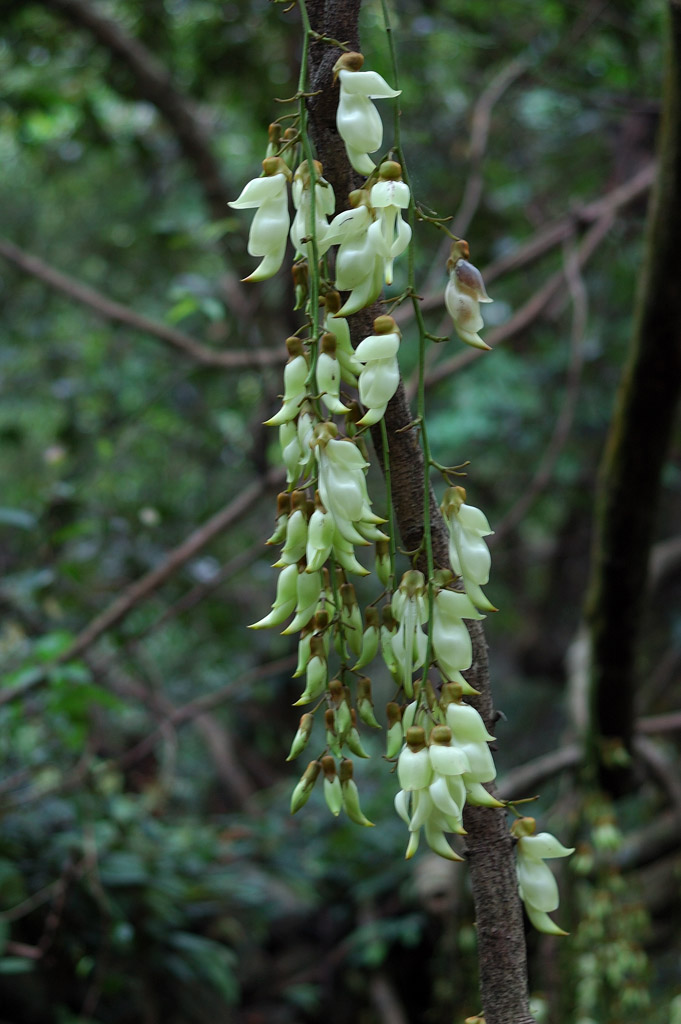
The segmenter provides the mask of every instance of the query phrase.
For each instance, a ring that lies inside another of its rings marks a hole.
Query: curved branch
[[[231,351],[221,352],[210,349],[178,329],[152,320],[105,296],[89,286],[59,271],[5,239],[0,239],[0,255],[24,272],[40,280],[55,290],[88,307],[101,317],[149,335],[172,346],[202,365],[228,369],[239,369],[279,364],[284,360],[281,353],[273,350]]]
[[[496,74],[483,90],[473,107],[470,142],[468,156],[470,168],[459,207],[453,219],[451,230],[454,235],[464,236],[478,207],[482,195],[484,182],[482,170],[483,158],[486,150],[494,107],[507,89],[529,68],[531,61],[527,56],[520,56],[513,59]]]

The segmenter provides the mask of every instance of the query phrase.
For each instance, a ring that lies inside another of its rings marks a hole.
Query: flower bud
[[[307,301],[309,283],[309,275],[308,264],[305,259],[293,264],[291,269],[294,288],[294,293],[295,301],[294,310],[303,309]]]
[[[275,545],[281,543],[285,540],[288,517],[291,507],[291,495],[285,491],[277,495],[277,506],[275,531],[269,539],[264,542],[268,545]]]
[[[278,426],[287,421],[297,417],[306,393],[306,383],[309,370],[307,353],[300,339],[294,336],[287,339],[286,343],[289,359],[284,370],[284,389],[283,402],[279,411],[269,419],[264,421],[264,425]]]
[[[294,610],[297,600],[297,587],[298,569],[296,564],[286,565],[279,575],[275,599],[270,613],[262,619],[248,627],[252,629],[260,629],[282,624]]]
[[[315,760],[310,762],[298,783],[293,790],[291,801],[291,814],[296,813],[308,800],[321,769],[321,765],[319,761]]]
[[[285,759],[288,761],[295,759],[304,749],[308,742],[314,722],[314,715],[309,713],[304,713],[300,719],[298,729],[294,737],[288,757]]]
[[[386,705],[386,715],[388,723],[388,728],[386,740],[386,758],[390,759],[396,757],[400,751],[403,741],[403,733],[401,721],[401,710],[398,704],[391,702]]]
[[[302,630],[298,645],[298,659],[296,669],[293,674],[293,678],[298,678],[304,673],[311,656],[310,648],[311,640],[313,633],[313,627],[309,625]]]
[[[358,790],[353,778],[353,764],[348,758],[341,761],[339,774],[341,784],[343,803],[343,807],[351,821],[359,825],[366,827],[373,827],[373,823],[363,814],[360,807]]]
[[[376,552],[375,569],[379,579],[384,587],[388,587],[390,583],[392,567],[391,563],[389,542],[379,540],[376,544]]]
[[[357,709],[360,719],[367,725],[373,728],[381,728],[380,724],[376,720],[373,708],[371,682],[368,677],[360,677],[357,681]],[[367,609],[367,611],[374,609]]]
[[[327,332],[322,335],[316,368],[316,375],[317,389],[326,408],[333,414],[345,414],[350,410],[340,401],[339,392],[341,377],[341,367],[336,354],[336,339],[333,333]]]
[[[310,644],[311,656],[306,669],[306,686],[304,692],[293,706],[299,706],[310,702],[322,694],[326,688],[327,678],[327,664],[323,639],[317,635],[313,635]]]
[[[334,816],[338,816],[343,805],[343,796],[341,784],[336,770],[335,761],[332,756],[327,755],[321,758],[321,763],[324,776],[323,788],[325,800],[329,809]]]

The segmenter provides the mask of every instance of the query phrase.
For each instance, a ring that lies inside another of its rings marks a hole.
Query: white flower
[[[423,730],[419,727],[412,727],[408,730],[407,741],[398,758],[397,769],[398,778],[400,785],[404,791],[409,792],[426,788],[430,785],[433,777],[433,769],[431,764]]]
[[[377,72],[360,71],[364,61],[362,54],[348,51],[340,57],[333,69],[335,75],[340,81],[340,93],[336,120],[338,131],[345,144],[348,158],[353,168],[360,174],[370,175],[375,166],[368,154],[381,148],[383,136],[383,126],[379,115],[371,100],[377,98],[396,97],[402,91],[392,89]]]
[[[284,389],[283,402],[280,410],[264,423],[265,425],[278,426],[298,416],[306,393],[306,381],[309,370],[306,351],[300,339],[294,336],[287,339],[286,343],[289,359],[284,370]]]
[[[322,568],[331,552],[335,525],[332,516],[323,508],[317,492],[315,499],[316,506],[308,525],[306,553],[307,566],[306,571],[311,573]]]
[[[275,599],[270,613],[262,619],[248,627],[252,629],[260,629],[282,624],[296,608],[297,598],[298,568],[296,564],[290,564],[285,567],[279,575]]]
[[[375,249],[368,232],[372,222],[372,215],[369,205],[369,198],[365,190],[355,190],[349,197],[352,208],[338,215],[330,224],[327,239],[332,244],[339,244],[336,260],[336,290],[352,292],[341,309],[336,312],[336,316],[348,316],[376,300],[383,285],[383,258]]]
[[[368,234],[375,252],[383,258],[385,282],[389,286],[393,279],[393,260],[407,248],[412,235],[412,228],[402,220],[401,210],[409,208],[410,192],[408,186],[401,179],[401,165],[394,161],[386,161],[379,167],[379,180],[371,190],[370,197],[371,205],[378,214],[377,219],[369,227]]]
[[[433,851],[450,860],[461,860],[446,840],[445,832],[463,833],[462,812],[466,797],[462,774],[469,766],[465,756],[451,744],[451,731],[445,726],[435,726],[430,733],[430,745],[426,747],[426,733],[422,726],[409,726],[406,730],[406,744],[398,758],[397,772],[402,789],[395,798],[395,810],[408,826],[411,835],[406,854],[408,860],[417,850],[420,829],[424,828],[427,843]]]
[[[496,610],[483,593],[480,587],[488,582],[491,559],[489,549],[483,538],[493,533],[485,516],[479,508],[465,504],[466,494],[465,489],[459,486],[448,488],[445,493],[441,507],[450,535],[449,554],[453,570],[462,577],[466,593],[476,608],[486,611]]]
[[[359,426],[370,425],[377,422],[383,417],[388,403],[395,393],[399,384],[400,376],[397,354],[399,349],[401,335],[394,319],[389,316],[382,316],[375,319],[374,324],[375,335],[369,336],[361,341],[355,351],[355,358],[362,366],[358,380],[360,400],[368,410],[358,422]]]
[[[290,170],[281,158],[269,157],[263,161],[263,176],[252,180],[246,185],[237,199],[228,204],[232,209],[257,209],[251,226],[247,248],[249,255],[264,257],[257,267],[244,281],[258,281],[273,276],[279,269],[283,261],[289,229],[287,182],[290,178]]]
[[[322,176],[322,166],[318,161],[314,161],[315,182],[315,216],[313,225],[311,198],[311,177],[307,161],[303,161],[295,172],[292,189],[293,202],[297,212],[289,234],[297,256],[305,256],[310,264],[313,262],[313,251],[310,239],[314,231],[316,240],[317,256],[321,257],[328,249],[331,242],[326,239],[329,227],[326,217],[335,211],[335,199],[332,187]]]
[[[408,570],[403,576],[398,589],[392,599],[392,612],[399,624],[397,632],[391,637],[392,650],[400,670],[401,682],[408,696],[413,696],[412,676],[414,669],[421,667],[425,660],[427,648],[427,638],[420,627],[428,620],[427,588],[423,574],[417,570]]]
[[[567,856],[574,852],[574,848],[565,848],[555,837],[548,833],[533,834],[536,827],[535,819],[528,817],[516,820],[511,830],[517,838],[517,873],[520,896],[524,903],[529,919],[538,930],[548,934],[563,935],[567,934],[555,924],[548,915],[559,907],[559,894],[557,884],[552,872],[543,861],[548,858],[555,858]]]
[[[336,357],[340,363],[342,380],[353,386],[357,386],[357,375],[361,369],[361,365],[355,356],[351,341],[349,325],[345,318],[337,315],[341,306],[341,298],[336,290],[325,295],[324,300],[326,311],[324,322],[324,329],[335,336],[336,342]]]
[[[312,443],[318,465],[318,486],[321,502],[333,518],[336,530],[333,543],[334,553],[341,565],[346,566],[346,559],[352,567],[351,571],[367,574],[354,558],[353,544],[367,545],[368,541],[360,532],[363,527],[383,523],[382,519],[372,512],[366,486],[365,474],[368,464],[357,445],[351,439],[337,440],[337,428],[334,423],[324,422],[315,427]]]
[[[335,335],[329,331],[322,335],[316,368],[316,378],[317,388],[322,400],[331,414],[345,414],[351,410],[340,401],[339,392],[342,371],[340,362],[337,356],[337,344]]]
[[[289,485],[297,483],[300,472],[300,460],[302,453],[298,435],[298,429],[296,423],[291,419],[281,424],[279,428],[279,439],[282,452],[282,459],[287,472],[286,480]]]
[[[489,350],[489,346],[479,337],[478,331],[485,325],[480,313],[479,302],[492,302],[487,294],[480,272],[467,259],[469,252],[467,243],[462,240],[453,244],[451,255],[446,264],[450,275],[445,291],[445,304],[454,324],[456,332],[465,343],[483,350]]]
[[[432,636],[433,652],[440,671],[444,678],[457,682],[465,693],[475,692],[460,673],[471,667],[472,661],[472,643],[463,619],[479,619],[483,617],[476,609],[467,594],[441,588],[435,595],[433,605],[433,625]]]

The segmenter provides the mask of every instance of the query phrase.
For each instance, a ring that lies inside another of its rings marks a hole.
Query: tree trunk
[[[668,5],[670,15],[659,146],[659,172],[652,200],[631,343],[601,468],[591,575],[586,609],[591,645],[589,756],[592,775],[614,796],[628,783],[627,755],[631,752],[635,708],[636,654],[649,557],[662,474],[681,392],[681,290],[678,271],[679,249],[678,226],[681,222],[681,4],[676,0]]]

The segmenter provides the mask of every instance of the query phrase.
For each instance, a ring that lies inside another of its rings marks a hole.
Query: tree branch
[[[228,369],[239,369],[281,364],[283,360],[281,352],[273,350],[261,350],[220,352],[210,349],[178,329],[152,320],[105,296],[89,286],[55,269],[37,257],[26,252],[8,240],[0,238],[0,255],[24,272],[38,279],[60,293],[91,309],[99,316],[112,322],[122,324],[136,331],[150,335],[180,351],[202,365]]]
[[[0,692],[0,706],[25,696],[45,684],[53,667],[79,657],[106,632],[123,621],[136,606],[148,597],[172,575],[212,540],[246,515],[263,493],[271,487],[280,486],[283,482],[283,472],[272,470],[265,476],[254,482],[228,505],[212,517],[169,553],[160,564],[131,585],[99,615],[80,631],[68,648],[55,660],[37,669],[23,682]]]

